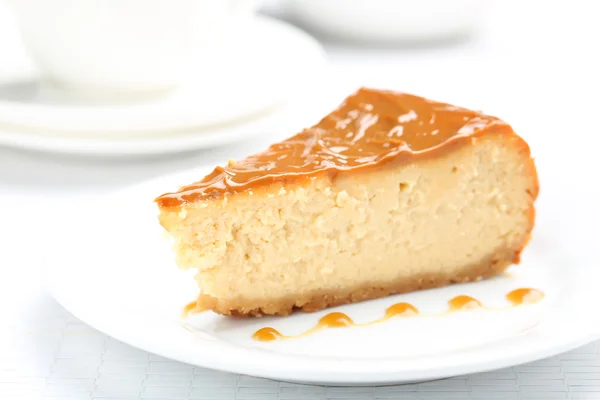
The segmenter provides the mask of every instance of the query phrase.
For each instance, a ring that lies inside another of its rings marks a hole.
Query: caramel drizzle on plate
[[[194,300],[185,305],[182,309],[181,314],[181,318],[186,318],[192,315],[198,314],[209,310],[208,309],[204,308],[199,304],[198,304],[197,300]]]
[[[397,303],[387,308],[385,315],[381,318],[370,322],[360,324],[356,323],[346,314],[339,312],[333,312],[322,317],[314,327],[298,335],[283,335],[277,330],[271,327],[267,327],[257,330],[252,336],[255,340],[262,341],[269,341],[304,337],[326,328],[364,327],[381,323],[396,317],[413,317],[419,315],[419,311],[412,305],[408,303]],[[543,299],[544,293],[536,289],[530,288],[520,288],[507,293],[506,298],[511,304],[508,308],[514,307],[526,304],[535,304]],[[449,312],[464,312],[479,309],[492,309],[483,306],[481,302],[474,298],[466,295],[459,295],[448,301],[449,311],[442,314],[430,315],[435,316],[445,315]],[[503,309],[508,307],[506,307],[496,309]]]
[[[357,324],[346,314],[339,312],[333,312],[328,314],[321,318],[316,326],[305,332],[296,336],[285,336],[272,327],[263,328],[254,333],[253,338],[262,341],[270,341],[278,339],[292,338],[310,335],[324,328],[340,328],[354,326],[367,326],[381,323],[397,316],[416,316],[419,312],[415,307],[407,303],[398,303],[391,306],[387,309],[384,317],[374,321],[362,324]]]

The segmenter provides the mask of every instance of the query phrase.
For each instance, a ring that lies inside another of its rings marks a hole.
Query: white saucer
[[[202,129],[173,132],[168,135],[158,135],[132,138],[110,137],[101,138],[93,136],[81,137],[57,136],[23,129],[15,130],[0,129],[0,145],[29,150],[70,155],[111,157],[159,155],[212,148],[258,137],[263,135],[267,138],[280,134],[290,135],[302,128],[313,124],[338,104],[332,101],[321,102],[321,98],[308,102],[305,96],[299,96],[295,101],[291,101],[272,110],[272,113],[235,124],[218,126],[211,129]],[[334,98],[339,102],[344,96],[338,96]]]
[[[195,297],[197,290],[191,276],[175,266],[169,245],[156,218],[157,211],[152,199],[157,195],[199,178],[211,169],[203,168],[149,182],[126,190],[92,204],[67,205],[70,214],[78,221],[66,222],[64,213],[52,234],[61,241],[52,246],[48,262],[49,283],[52,293],[63,306],[85,322],[123,342],[160,355],[203,367],[286,381],[333,385],[383,385],[428,380],[506,367],[548,357],[600,338],[600,318],[597,312],[600,294],[597,288],[600,272],[596,265],[581,264],[573,255],[573,249],[560,247],[571,231],[582,231],[573,212],[560,214],[562,198],[547,193],[561,193],[561,183],[554,178],[547,181],[538,204],[537,227],[531,243],[524,253],[520,265],[511,269],[511,275],[477,283],[453,286],[339,307],[313,314],[296,314],[285,318],[231,319],[208,312],[184,321],[179,319],[182,306]],[[446,301],[459,294],[471,295],[490,307],[506,307],[505,293],[519,287],[533,287],[544,291],[546,296],[540,303],[497,311],[482,310],[429,318],[400,318],[378,325],[325,330],[304,338],[285,341],[259,342],[251,338],[252,333],[261,327],[272,326],[285,334],[295,334],[314,326],[320,317],[331,311],[342,311],[359,323],[381,317],[388,306],[398,302],[408,302],[417,306],[423,314],[439,313],[447,309]],[[592,249],[588,249],[589,261],[597,257]],[[574,199],[580,195],[570,190],[565,192]],[[580,210],[582,214],[594,211]]]
[[[323,72],[326,64],[323,49],[314,39],[298,29],[277,20],[258,16],[239,29],[232,37],[231,46],[223,48],[222,61],[217,65],[198,65],[198,75],[190,79],[188,85],[168,95],[151,99],[99,98],[29,81],[0,84],[0,144],[57,151],[105,153],[149,152],[164,146],[163,138],[183,138],[180,145],[170,144],[169,148],[203,147],[226,143],[241,136],[259,133],[258,127],[264,127],[270,115],[290,99],[313,85]],[[230,127],[250,123],[249,128],[240,133]]]

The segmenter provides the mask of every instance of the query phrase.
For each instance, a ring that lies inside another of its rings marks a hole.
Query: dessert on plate
[[[537,172],[527,144],[502,120],[481,113],[408,94],[363,88],[348,97],[339,107],[314,126],[270,147],[265,151],[216,169],[199,181],[157,198],[160,222],[173,238],[178,266],[197,269],[196,279],[200,288],[196,310],[210,309],[224,315],[253,316],[268,314],[286,315],[295,310],[314,311],[336,305],[492,277],[517,262],[534,226],[534,202],[538,193]]]

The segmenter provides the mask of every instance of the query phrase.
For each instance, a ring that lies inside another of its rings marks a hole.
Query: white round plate
[[[173,261],[169,243],[157,221],[157,210],[153,200],[155,196],[197,179],[209,172],[210,168],[201,169],[163,178],[131,188],[90,204],[68,205],[68,215],[81,222],[63,222],[54,233],[64,244],[49,261],[48,277],[51,292],[63,306],[88,324],[130,345],[173,359],[208,368],[286,381],[332,385],[384,385],[434,379],[501,368],[555,355],[600,337],[600,317],[597,312],[600,295],[596,287],[600,273],[598,268],[579,263],[561,245],[566,234],[564,226],[558,229],[555,197],[541,197],[538,203],[538,220],[534,238],[524,253],[521,265],[510,268],[510,274],[486,281],[402,295],[335,308],[311,314],[299,313],[283,318],[233,319],[206,312],[185,320],[180,319],[181,308],[196,297],[197,290],[189,272],[178,270]],[[270,342],[258,342],[250,336],[259,328],[271,326],[286,334],[299,333],[315,325],[320,317],[331,311],[342,311],[359,323],[381,318],[387,306],[401,301],[414,304],[424,316],[393,319],[380,325],[323,330],[305,338]],[[540,303],[493,311],[507,305],[506,292],[521,287],[534,287],[546,294]],[[450,298],[460,294],[470,295],[481,301],[488,309],[427,317],[445,311]]]
[[[168,147],[184,148],[190,144],[196,148],[226,143],[242,136],[258,133],[274,113],[300,93],[304,93],[318,81],[324,73],[326,62],[323,49],[317,41],[297,28],[273,19],[257,16],[240,28],[233,37],[231,46],[223,48],[219,63],[204,63],[196,68],[198,72],[185,86],[169,95],[153,99],[139,100],[113,98],[101,100],[73,92],[62,91],[32,82],[0,84],[0,143],[36,149],[75,152],[139,152],[138,145],[146,152],[161,148],[170,138],[181,138],[179,146],[172,144]],[[251,126],[241,132],[235,128],[243,125]]]

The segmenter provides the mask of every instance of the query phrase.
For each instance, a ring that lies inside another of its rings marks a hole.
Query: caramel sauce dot
[[[415,315],[419,314],[418,310],[412,305],[408,303],[398,303],[389,307],[386,311],[386,317],[389,318],[400,315],[408,316]]]
[[[350,317],[343,313],[339,312],[334,312],[329,314],[328,314],[321,318],[318,325],[321,327],[327,327],[334,328],[345,327],[353,325],[354,323]]]
[[[533,304],[538,302],[542,300],[544,296],[544,293],[536,289],[528,288],[521,288],[512,291],[506,295],[507,300],[511,302],[514,305],[529,304]]]
[[[181,312],[181,316],[182,318],[186,318],[190,316],[192,314],[199,312],[198,307],[198,305],[196,301],[192,301],[184,306]]]
[[[273,341],[282,338],[283,336],[280,332],[273,328],[269,327],[264,327],[266,328],[262,328],[255,332],[252,336],[255,340],[264,341]]]
[[[455,297],[448,302],[451,311],[464,311],[476,309],[482,307],[481,303],[477,300],[469,296],[462,295]]]

